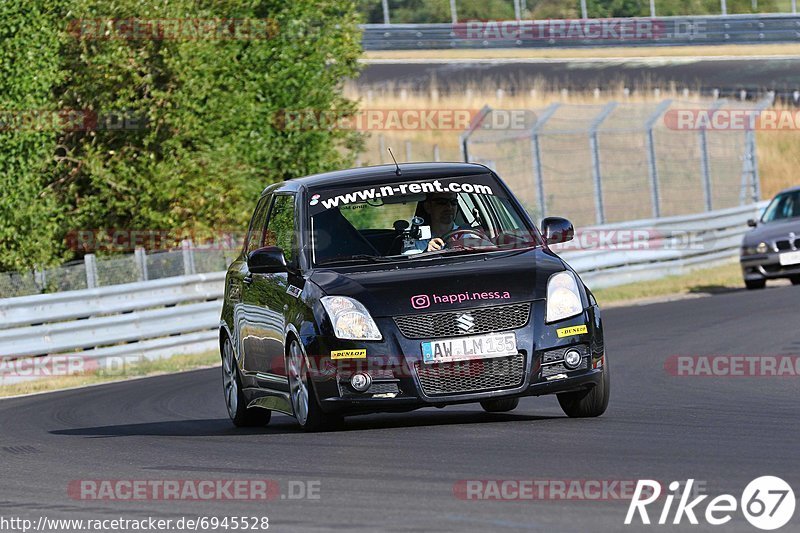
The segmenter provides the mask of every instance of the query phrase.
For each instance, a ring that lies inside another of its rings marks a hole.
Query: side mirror
[[[565,243],[572,240],[574,236],[574,228],[571,222],[566,219],[558,217],[548,217],[542,220],[542,231],[547,244],[558,244]]]
[[[248,255],[247,262],[248,268],[251,273],[262,274],[282,272],[287,272],[287,265],[283,251],[280,247],[270,246],[254,250]]]
[[[747,225],[754,228],[757,227],[757,221],[754,219],[750,219],[747,221]]]

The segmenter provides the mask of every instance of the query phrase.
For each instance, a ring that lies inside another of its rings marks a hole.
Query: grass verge
[[[108,370],[100,369],[84,373],[65,376],[56,376],[7,385],[0,385],[0,397],[4,397],[50,391],[142,377],[172,373],[214,366],[220,362],[218,351],[209,351],[197,354],[177,355],[172,357],[154,360],[144,360],[125,363],[122,369]]]
[[[422,60],[439,59],[579,59],[606,58],[626,58],[641,57],[645,58],[678,57],[739,57],[800,55],[800,44],[766,44],[764,45],[730,45],[643,47],[610,47],[539,49],[535,48],[515,49],[483,49],[380,51],[366,51],[363,56],[366,61],[377,59],[401,60],[406,59]]]
[[[617,306],[627,303],[634,303],[663,297],[680,296],[692,294],[712,294],[744,288],[740,266],[737,261],[715,268],[698,270],[684,275],[672,276],[657,280],[629,284],[593,291],[598,302],[601,306],[608,305]]]

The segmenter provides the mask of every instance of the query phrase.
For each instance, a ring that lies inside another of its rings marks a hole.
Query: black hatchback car
[[[264,190],[255,209],[240,257],[228,268],[220,327],[224,394],[229,414],[236,426],[268,424],[272,410],[295,416],[303,429],[316,430],[338,424],[344,415],[394,411],[477,402],[489,413],[514,410],[520,397],[556,394],[565,413],[572,417],[601,416],[609,402],[609,372],[598,305],[577,274],[548,247],[572,239],[573,226],[562,218],[544,218],[540,234],[516,198],[492,170],[477,164],[430,163],[372,167],[320,174],[273,185]]]

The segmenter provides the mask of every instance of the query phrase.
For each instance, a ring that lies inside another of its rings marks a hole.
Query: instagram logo
[[[430,306],[430,299],[428,295],[417,295],[412,297],[411,298],[411,304],[414,309],[422,309],[426,308]]]

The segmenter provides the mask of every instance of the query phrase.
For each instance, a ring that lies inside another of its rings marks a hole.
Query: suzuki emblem
[[[456,321],[457,325],[462,331],[467,332],[471,330],[474,326],[475,321],[472,315],[468,313],[464,313],[458,317]]]

